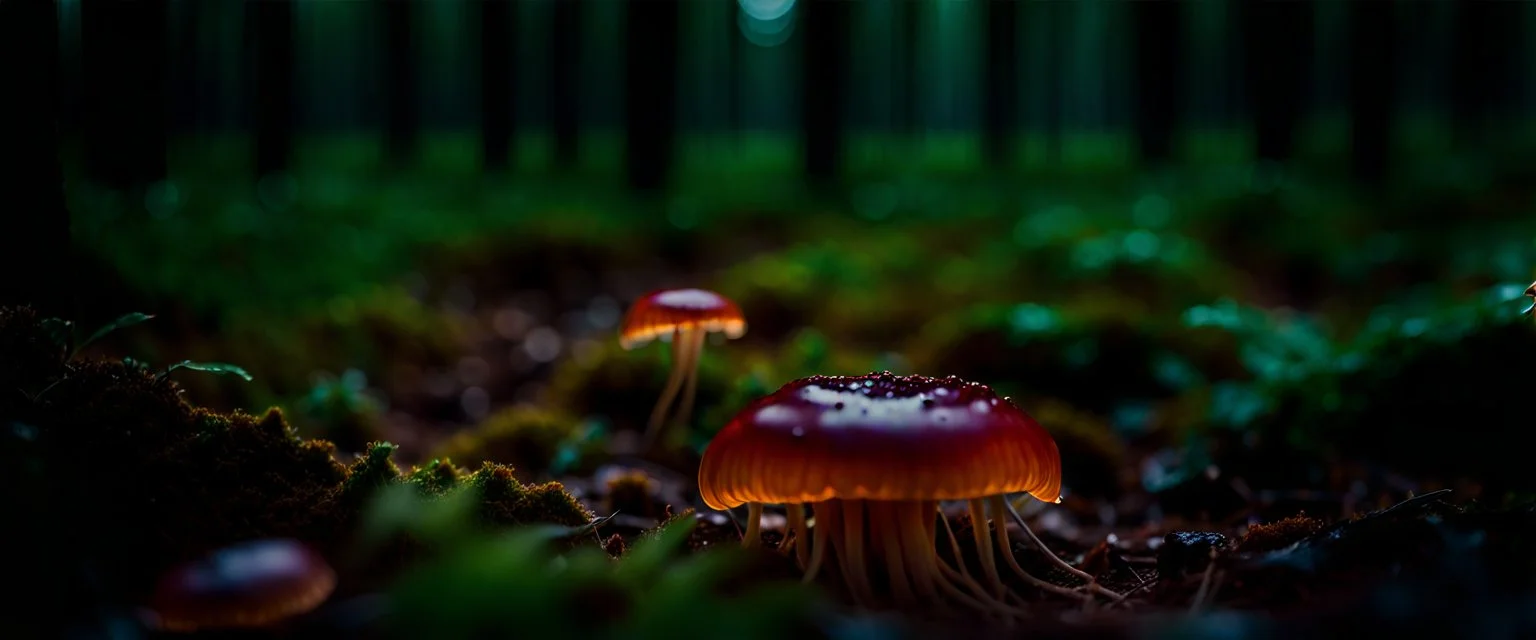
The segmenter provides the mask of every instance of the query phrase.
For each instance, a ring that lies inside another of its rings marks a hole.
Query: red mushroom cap
[[[1061,475],[1060,456],[1054,440],[1034,419],[986,386],[952,377],[896,376],[886,373],[859,376],[816,376],[796,380],[747,406],[723,428],[705,450],[698,479],[702,498],[713,509],[726,509],[745,503],[806,503],[838,498],[900,501],[968,499],[1024,491],[1044,501],[1056,501],[1060,494]]]
[[[336,585],[336,574],[323,558],[301,543],[284,538],[246,542],[221,549],[202,559],[179,566],[164,576],[158,584],[152,606],[163,629],[176,631],[217,628],[261,627],[313,610],[329,597]]]
[[[744,316],[736,303],[718,293],[702,289],[692,288],[654,291],[640,298],[628,311],[621,328],[621,347],[631,349],[679,329],[691,329],[724,333],[728,338],[735,339],[744,334],[746,327]]]

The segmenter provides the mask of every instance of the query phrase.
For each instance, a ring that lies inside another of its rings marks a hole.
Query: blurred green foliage
[[[325,374],[318,376],[308,395],[296,402],[301,430],[315,437],[330,441],[343,451],[354,452],[363,451],[368,443],[384,439],[380,418],[383,408],[378,399],[366,393],[366,378],[358,369],[349,369],[340,376]]]
[[[441,551],[404,573],[389,590],[388,635],[400,638],[506,636],[525,638],[780,638],[790,634],[815,634],[816,591],[796,583],[764,583],[731,590],[724,585],[742,570],[745,551],[727,548],[689,554],[684,545],[696,521],[678,518],[616,559],[592,544],[561,552],[553,541],[592,533],[588,530],[554,526],[530,527],[491,533],[467,526],[475,503],[451,496],[434,500],[404,488],[382,493],[370,511],[365,540],[377,542],[406,533]]]
[[[471,464],[494,462],[510,465],[521,477],[535,478],[590,469],[607,448],[600,424],[584,421],[565,413],[527,405],[520,405],[499,410],[475,426],[458,432],[437,447],[433,457],[448,458]]]
[[[248,389],[218,376],[185,381],[200,398],[225,393],[247,404],[296,400],[312,389],[311,371],[356,368],[386,391],[423,387],[420,370],[446,366],[483,343],[486,326],[445,300],[446,283],[467,281],[481,302],[539,290],[559,306],[642,287],[682,284],[710,287],[739,301],[748,315],[748,335],[704,351],[693,439],[697,447],[749,401],[800,375],[889,369],[980,380],[1059,420],[1062,434],[1090,424],[1110,430],[1133,453],[1170,447],[1188,450],[1188,466],[1289,467],[1274,483],[1316,484],[1316,465],[1352,452],[1428,469],[1403,451],[1430,438],[1393,439],[1390,431],[1425,415],[1456,424],[1456,406],[1499,409],[1484,437],[1465,440],[1469,459],[1517,419],[1504,402],[1520,378],[1516,366],[1449,357],[1459,348],[1522,340],[1514,326],[1472,320],[1489,289],[1531,280],[1536,259],[1536,199],[1522,171],[1435,155],[1401,158],[1407,179],[1376,195],[1357,191],[1324,165],[1270,166],[1218,161],[1154,173],[1071,161],[1004,178],[966,169],[920,172],[914,166],[954,164],[911,157],[910,167],[882,166],[874,142],[863,139],[843,195],[825,198],[787,187],[788,174],[744,161],[684,170],[671,194],[635,200],[597,174],[560,178],[530,169],[512,178],[485,179],[464,159],[385,174],[366,162],[367,146],[315,139],[292,175],[250,185],[226,148],[185,149],[175,177],[142,204],[72,185],[77,241],[136,297],[160,304],[145,308],[195,320],[155,327],[150,359],[195,358],[239,363],[260,376]],[[549,380],[535,401],[596,424],[595,435],[638,429],[661,391],[670,363],[663,344],[625,353],[599,332],[597,344],[526,375]],[[1421,414],[1390,409],[1383,395],[1406,391]],[[1218,136],[1201,148],[1241,149],[1236,138]],[[1409,388],[1401,371],[1433,371]],[[1105,450],[1094,436],[1077,456]]]

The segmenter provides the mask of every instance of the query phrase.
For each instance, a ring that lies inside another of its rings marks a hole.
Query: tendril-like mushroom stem
[[[666,385],[648,421],[643,438],[643,450],[650,450],[666,432],[668,406],[682,393],[674,421],[686,425],[692,410],[696,393],[699,361],[705,339],[709,333],[718,332],[729,338],[738,338],[745,333],[746,325],[740,309],[735,303],[715,292],[699,289],[656,290],[638,299],[626,314],[620,332],[620,344],[625,349],[636,348],[658,338],[670,335],[672,339],[672,368]]]

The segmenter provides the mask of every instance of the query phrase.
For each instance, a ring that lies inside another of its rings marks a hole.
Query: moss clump
[[[590,516],[559,484],[525,486],[515,481],[507,467],[488,467],[469,478],[445,460],[403,475],[392,459],[394,445],[373,442],[356,462],[343,466],[329,441],[301,439],[276,408],[256,416],[238,411],[223,414],[186,403],[177,382],[140,366],[107,359],[78,360],[52,367],[52,357],[26,357],[50,339],[45,323],[27,312],[0,309],[0,347],[20,355],[0,361],[0,377],[19,382],[22,388],[41,390],[5,400],[8,415],[25,424],[32,446],[19,466],[42,471],[27,490],[46,493],[52,509],[31,534],[50,543],[38,552],[38,566],[84,566],[103,581],[108,597],[138,599],[164,567],[235,542],[262,537],[294,537],[335,553],[349,542],[363,508],[381,488],[408,481],[438,494],[463,483],[477,487],[486,521],[499,524],[542,522],[585,524]],[[23,496],[7,496],[0,505],[8,513],[23,513]]]
[[[1299,514],[1273,522],[1252,525],[1236,545],[1236,551],[1244,553],[1266,552],[1284,548],[1317,534],[1329,526],[1324,521]]]
[[[479,494],[481,519],[490,525],[520,525],[534,523],[550,523],[577,526],[589,523],[594,516],[558,482],[525,485],[517,480],[509,466],[485,462],[482,467],[469,477],[465,484]]]
[[[605,483],[604,507],[611,513],[622,513],[644,517],[657,517],[661,515],[661,509],[654,499],[658,486],[656,481],[642,470],[629,470],[610,477]]]
[[[356,509],[361,508],[379,490],[394,483],[402,476],[402,472],[393,459],[397,447],[391,443],[381,441],[370,443],[363,454],[349,466],[347,476],[339,492],[340,501],[349,507]]]
[[[406,478],[406,482],[417,487],[427,495],[441,495],[462,485],[468,472],[461,468],[456,466],[447,458],[433,460],[427,464],[413,468]]]
[[[437,448],[432,457],[460,460],[473,464],[489,462],[507,464],[518,470],[519,477],[528,480],[559,471],[572,464],[590,464],[601,454],[603,442],[590,438],[585,424],[566,413],[528,406],[516,406],[499,411],[474,428],[457,433]]]
[[[92,360],[72,362],[64,375],[30,407],[31,419],[40,428],[47,468],[59,494],[60,536],[123,586],[139,585],[162,566],[204,551],[255,537],[285,536],[324,541],[333,527],[332,498],[347,474],[328,442],[300,440],[278,410],[272,410],[258,417],[241,412],[222,414],[187,405],[174,381],[114,360]],[[101,535],[102,523],[110,523],[110,535]]]
[[[580,361],[572,359],[565,360],[555,369],[547,393],[548,403],[576,415],[598,418],[616,430],[645,431],[645,423],[665,385],[671,366],[667,343],[652,344],[630,351],[623,350],[615,343],[607,343],[594,357]],[[701,359],[694,417],[702,415],[700,409],[713,406],[728,394],[730,378],[723,359],[714,354],[717,349],[706,346]]]

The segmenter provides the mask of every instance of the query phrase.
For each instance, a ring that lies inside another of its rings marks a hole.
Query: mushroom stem
[[[812,545],[812,540],[809,534],[803,506],[799,504],[787,504],[786,509],[786,515],[790,528],[793,532],[793,544],[798,566],[804,571],[808,566]]]
[[[752,502],[748,504],[748,521],[747,528],[744,534],[742,543],[744,548],[758,548],[761,544],[761,524],[763,512],[763,503]]]
[[[939,601],[937,581],[943,577],[935,575],[932,569],[934,562],[925,558],[924,554],[933,549],[932,539],[925,535],[922,539],[913,539],[914,530],[908,525],[913,522],[920,522],[923,514],[932,512],[923,510],[924,503],[900,503],[892,514],[890,533],[906,558],[905,566],[915,591],[923,598],[930,601]]]
[[[983,499],[973,499],[968,501],[974,540],[977,548],[978,556],[984,574],[989,582],[994,597],[1002,598],[1006,589],[997,570],[995,558],[992,551],[991,533]]]
[[[864,533],[865,527],[864,505],[862,500],[845,500],[842,505],[843,509],[842,526],[845,542],[843,550],[848,559],[845,577],[856,599],[864,606],[871,606],[877,602],[870,582],[865,557]]]
[[[907,510],[902,518],[901,531],[903,546],[909,555],[909,564],[920,567],[927,581],[951,599],[967,607],[985,613],[994,614],[1009,619],[1022,613],[991,597],[983,587],[967,576],[962,576],[939,558],[935,550],[934,540],[927,535],[927,529],[922,517],[932,515],[933,511],[919,511]],[[961,585],[975,593],[974,597],[962,590]]]
[[[913,586],[908,579],[908,569],[903,562],[903,546],[900,542],[900,530],[897,513],[909,504],[905,502],[868,501],[871,538],[882,550],[892,594],[896,603],[901,606],[912,606],[916,601],[913,590]],[[913,507],[918,507],[918,503],[910,503]],[[911,570],[916,571],[920,568],[913,566]]]
[[[1051,583],[1026,572],[1019,564],[1012,551],[1011,543],[1008,536],[1006,523],[998,522],[996,539],[999,551],[1008,566],[1022,580],[1038,588],[1069,597],[1092,599],[1091,595],[1085,594],[1072,589]],[[1004,508],[994,502],[992,507],[994,512],[1001,512]],[[988,501],[1001,500],[1001,496],[994,496]]]
[[[829,543],[829,531],[833,517],[829,512],[830,508],[818,510],[816,506],[812,506],[812,515],[814,519],[810,559],[806,567],[803,582],[810,583],[814,581],[823,563],[826,549]]]
[[[707,335],[707,331],[696,329],[685,333],[684,337],[687,341],[688,357],[683,394],[674,421],[682,428],[686,430],[688,426],[696,396],[698,380],[698,370],[702,352]]]
[[[643,438],[643,450],[649,450],[665,424],[666,411],[681,388],[688,371],[688,342],[687,335],[690,331],[679,328],[674,330],[671,343],[672,357],[672,366],[667,383],[649,419],[646,431]]]
[[[1059,567],[1075,575],[1088,581],[1088,589],[1118,602],[1123,600],[1126,596],[1099,585],[1093,576],[1069,564],[1051,551],[1028,526],[1022,516],[1012,504],[1003,496],[994,496],[994,509],[1006,509],[1033,544],[1043,552],[1047,558]]]

